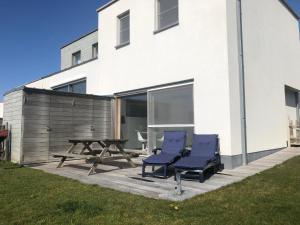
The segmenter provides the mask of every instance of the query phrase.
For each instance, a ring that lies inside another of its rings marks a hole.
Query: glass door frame
[[[147,108],[148,106],[148,93],[146,89],[145,91],[139,92],[130,93],[126,93],[120,96],[116,96],[114,106],[115,110],[113,118],[114,118],[114,137],[117,139],[121,139],[121,129],[122,123],[121,124],[122,109],[122,100],[123,98],[135,96],[140,95],[146,95],[147,99]],[[147,133],[148,131],[148,108],[147,110]],[[147,135],[148,137],[148,134]]]

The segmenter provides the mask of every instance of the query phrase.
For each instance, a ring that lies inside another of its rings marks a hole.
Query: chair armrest
[[[191,150],[185,149],[184,149],[181,154],[183,158],[184,157],[189,156],[191,152]]]
[[[160,148],[156,148],[151,151],[156,155],[157,155],[157,151],[162,151],[162,149]]]
[[[220,152],[215,152],[216,160],[218,162],[222,161],[221,160]]]

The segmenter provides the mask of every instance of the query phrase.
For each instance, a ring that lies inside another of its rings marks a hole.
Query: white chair
[[[159,142],[163,142],[164,140],[164,136],[162,136],[162,137],[157,139]]]
[[[138,141],[142,143],[142,150],[145,150],[147,145],[147,140],[143,138],[140,131],[137,131],[137,133]]]

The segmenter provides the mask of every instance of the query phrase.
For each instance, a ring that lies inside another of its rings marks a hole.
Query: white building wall
[[[35,81],[26,85],[28,87],[43,89],[51,89],[56,86],[76,80],[83,78],[87,78],[87,94],[95,94],[95,93],[99,94],[98,80],[100,76],[99,65],[99,60],[95,60],[79,66],[78,66],[46,78]]]
[[[221,150],[223,155],[231,155],[230,119],[227,42],[226,0],[200,0],[179,1],[179,25],[170,29],[154,35],[155,25],[155,1],[143,0],[121,0],[100,12],[99,21],[99,43],[102,43],[99,68],[101,74],[98,85],[99,89],[98,94],[109,94],[190,79],[194,78],[194,87],[195,133],[219,133],[221,141]],[[130,45],[119,49],[115,49],[117,42],[117,16],[128,10],[130,10],[131,36]]]
[[[237,0],[226,0],[227,4],[227,26],[228,48],[228,64],[229,84],[230,106],[230,117],[231,147],[231,151],[232,155],[238,155],[242,154],[242,136],[241,132],[242,126],[241,121],[241,107],[242,107],[240,103],[241,99],[241,92],[240,88],[241,82],[240,83],[239,46],[238,21]]]
[[[0,118],[3,118],[3,103],[0,103]]]
[[[299,64],[300,56],[299,30],[297,21],[289,11],[284,7],[280,1],[270,0],[244,0],[242,5],[243,11],[244,43],[245,75],[246,91],[247,124],[248,144],[248,153],[285,147],[288,139],[287,134],[287,119],[285,103],[285,91],[284,84],[300,90],[300,68]]]

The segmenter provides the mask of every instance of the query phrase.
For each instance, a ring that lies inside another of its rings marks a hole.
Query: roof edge
[[[87,94],[83,94],[66,92],[62,92],[51,90],[46,89],[30,88],[25,86],[21,86],[16,88],[9,90],[11,91],[7,91],[4,95],[5,96],[16,91],[23,91],[27,93],[39,93],[44,94],[65,96],[74,97],[88,98],[99,99],[108,99],[106,100],[114,99],[114,96],[112,95],[101,95]]]
[[[120,0],[112,0],[110,1],[106,4],[100,7],[96,10],[98,13],[103,10],[107,8],[115,3],[119,1]]]
[[[298,20],[300,19],[300,17],[298,13],[294,10],[286,0],[279,0],[288,11]]]
[[[279,0],[298,21],[300,19],[300,15],[294,10],[286,0]],[[107,8],[115,3],[119,1],[120,0],[111,0],[111,1],[104,5],[98,8],[96,11],[99,12]]]
[[[75,42],[76,42],[84,38],[89,35],[98,31],[98,28],[96,28],[91,31],[73,40],[63,45],[60,49],[62,49],[74,43]]]

